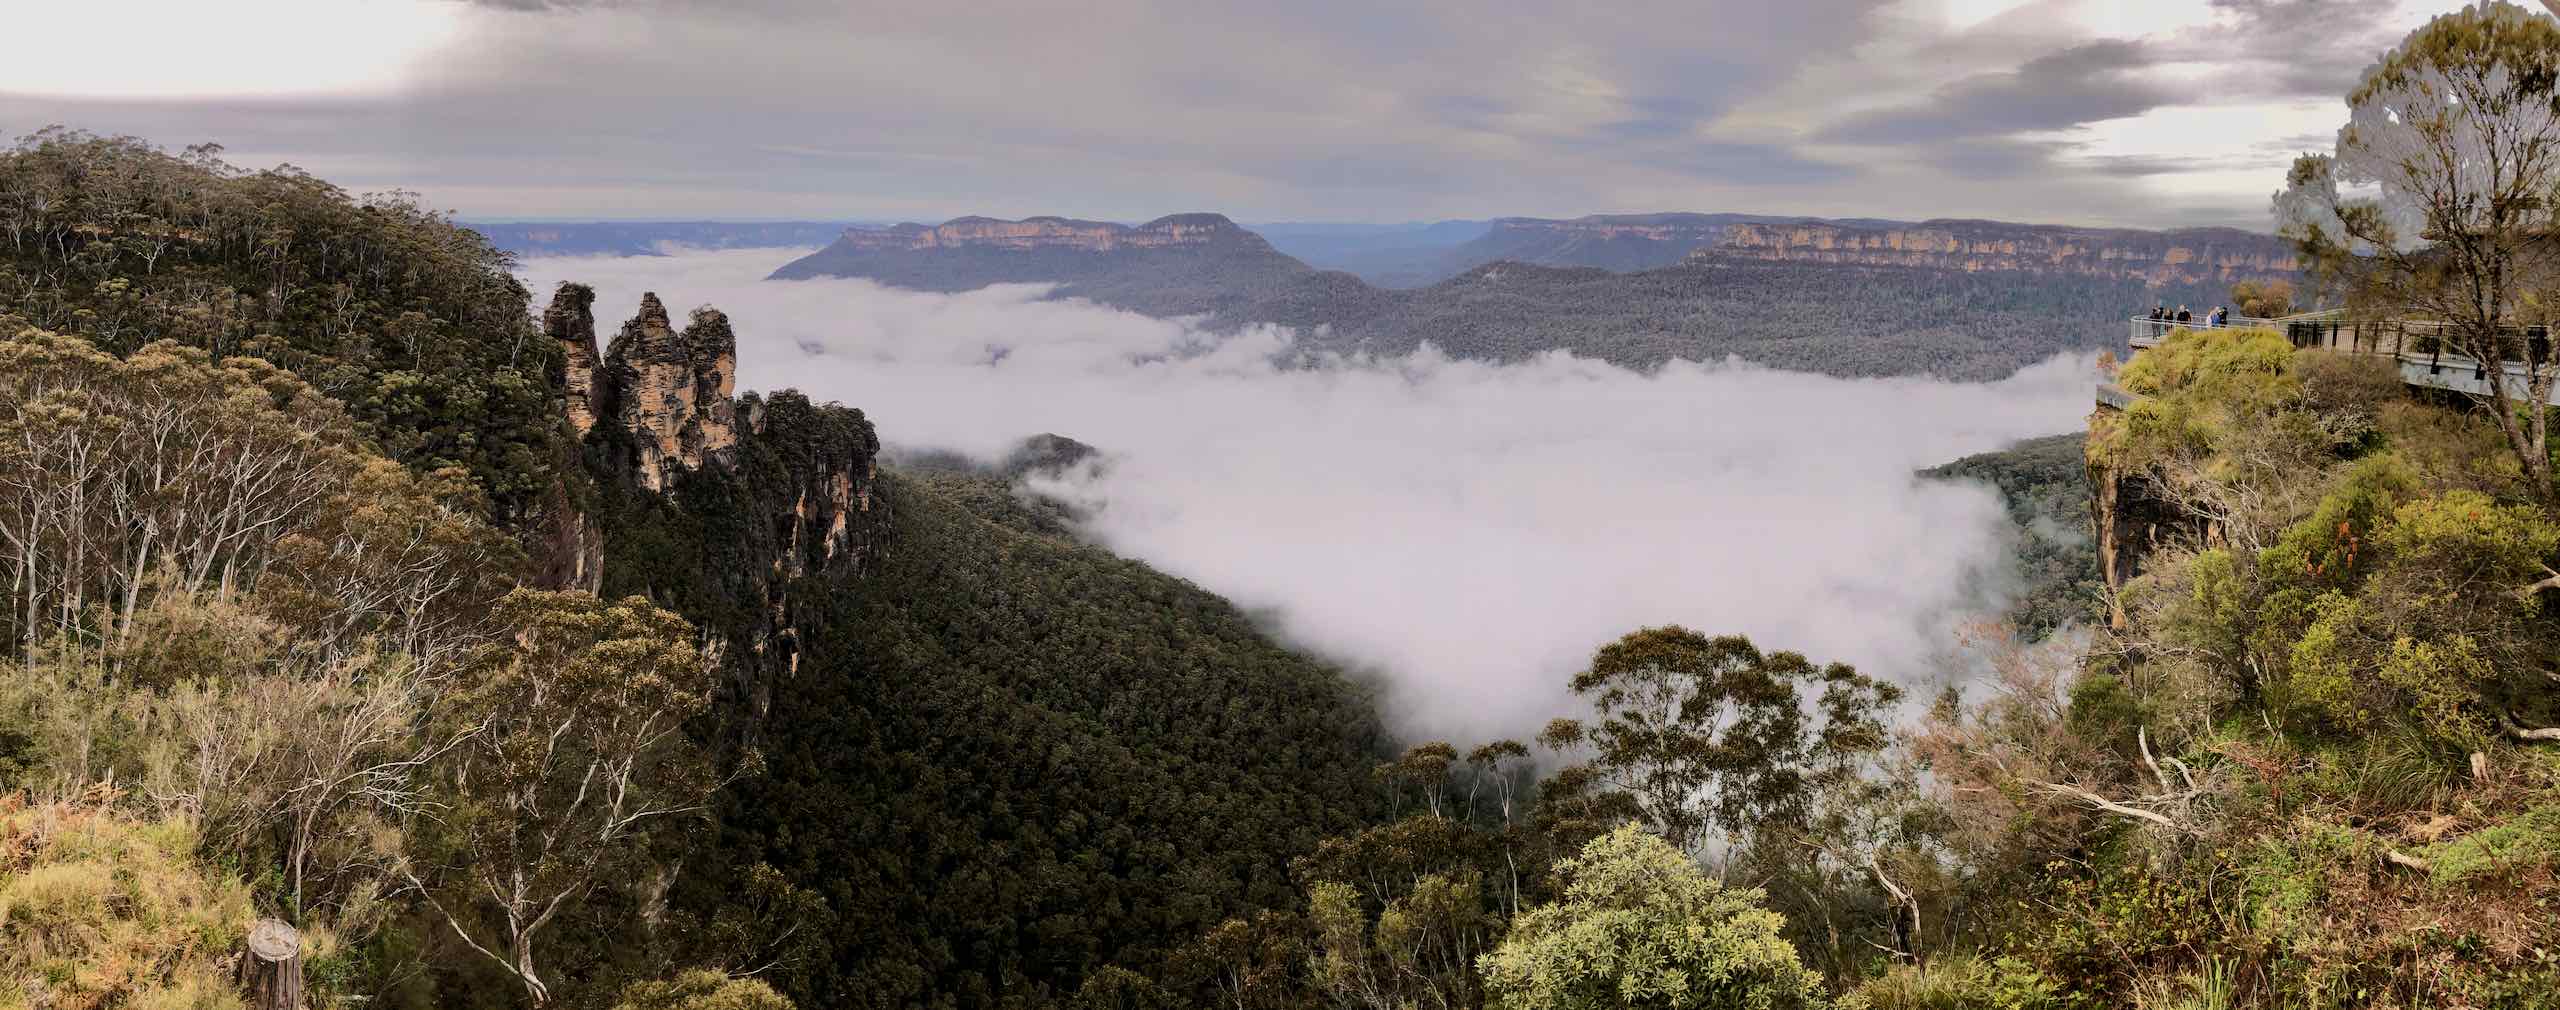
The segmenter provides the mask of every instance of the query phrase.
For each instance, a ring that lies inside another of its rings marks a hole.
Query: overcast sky
[[[2379,52],[2452,2],[2395,0],[1306,0],[1102,0],[940,3],[800,0],[82,0],[10,11],[11,57],[0,61],[0,129],[14,136],[54,122],[179,145],[215,140],[248,167],[288,161],[355,189],[406,188],[467,217],[916,219],[1045,213],[1125,220],[1206,209],[1248,220],[1374,221],[1683,210],[2269,227],[2267,202],[2293,152],[2327,148],[2345,113],[2339,97]]]

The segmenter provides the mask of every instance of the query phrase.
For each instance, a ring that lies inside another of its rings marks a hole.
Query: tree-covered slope
[[[2036,638],[2067,623],[2088,619],[2095,611],[2101,587],[2095,544],[2088,532],[2091,496],[2082,432],[2024,440],[1998,452],[1977,454],[1922,471],[1924,478],[1986,482],[2000,494],[2011,528],[2008,590],[2013,601],[2009,615],[2021,633]]]
[[[741,786],[728,801],[728,843],[822,894],[837,916],[804,994],[817,1005],[1030,1005],[1074,988],[1105,964],[1155,970],[1167,950],[1228,917],[1290,901],[1287,860],[1376,813],[1367,771],[1382,742],[1365,700],[1335,671],[1275,645],[1222,598],[1091,546],[1007,524],[1005,489],[982,476],[886,474],[882,481],[893,525],[865,576],[836,596],[819,650],[832,664],[774,699],[764,776]]]
[[[454,226],[402,193],[355,195],[290,167],[248,172],[221,162],[217,145],[171,155],[132,138],[107,138],[56,128],[28,137],[0,160],[0,312],[121,354],[165,338],[225,356],[253,355],[290,370],[348,408],[365,435],[392,458],[423,472],[458,467],[483,488],[498,522],[527,524],[545,509],[561,464],[561,415],[545,373],[557,360],[527,315],[527,294],[482,235]]]

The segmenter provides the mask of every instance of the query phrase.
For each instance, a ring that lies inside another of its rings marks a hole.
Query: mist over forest
[[[1560,352],[1518,365],[1459,361],[1429,351],[1392,359],[1303,357],[1290,330],[1263,326],[1228,335],[1080,302],[1045,300],[1035,285],[950,295],[895,290],[856,280],[761,281],[787,251],[725,250],[625,259],[533,258],[519,268],[534,291],[571,277],[595,287],[600,320],[637,307],[642,292],[721,306],[740,334],[741,389],[793,388],[907,421],[885,436],[892,448],[955,450],[993,465],[1028,436],[1054,431],[1102,449],[1103,461],[1026,487],[1081,507],[1086,535],[1268,615],[1290,640],[1387,680],[1398,727],[1416,738],[1524,736],[1573,708],[1563,685],[1594,647],[1628,626],[1675,623],[1749,633],[1923,688],[1946,673],[1937,666],[1963,620],[2002,609],[2006,518],[1987,485],[1919,479],[1917,469],[2075,427],[2086,412],[2092,359],[2062,356],[1995,383],[1952,383],[1921,377],[1863,380],[1774,371],[1736,361],[1673,364],[1646,374]]]

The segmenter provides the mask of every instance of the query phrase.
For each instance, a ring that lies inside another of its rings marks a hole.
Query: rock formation
[[[556,378],[564,416],[578,435],[593,493],[578,507],[563,490],[538,577],[544,585],[689,601],[685,615],[707,634],[745,712],[760,719],[778,684],[796,671],[802,632],[823,608],[825,593],[797,590],[803,580],[850,577],[887,530],[886,509],[875,503],[877,437],[860,410],[812,402],[795,391],[735,397],[736,337],[725,314],[701,307],[679,331],[652,292],[598,360],[594,354],[593,293],[581,285],[563,284],[545,314],[545,328],[564,351]],[[668,492],[686,480],[683,498]]]
[[[594,427],[598,414],[596,375],[598,360],[592,311],[593,291],[584,285],[564,283],[557,288],[543,316],[544,331],[562,351],[547,375],[552,388],[561,390],[563,414],[572,431],[572,444],[563,447],[555,468],[556,478],[544,497],[533,584],[545,588],[599,591],[602,582],[604,551],[602,532],[588,510],[580,506],[570,487],[572,473],[579,469],[577,445]]]
[[[707,307],[695,310],[685,330],[675,330],[655,293],[643,295],[639,314],[626,324],[608,348],[603,366],[607,414],[629,437],[637,455],[636,476],[647,489],[662,491],[675,468],[698,469],[725,459],[736,442],[736,406],[734,402],[735,338],[725,315]]]
[[[592,307],[594,296],[591,288],[564,282],[556,291],[544,315],[545,332],[562,348],[566,367],[554,380],[566,393],[565,413],[577,437],[583,438],[593,426],[596,418],[595,375],[598,359]]]

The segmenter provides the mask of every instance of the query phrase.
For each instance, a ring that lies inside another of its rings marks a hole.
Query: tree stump
[[[303,960],[298,931],[282,921],[262,918],[254,926],[248,937],[246,954],[241,961],[241,981],[249,1006],[255,1010],[304,1010],[304,987]]]

